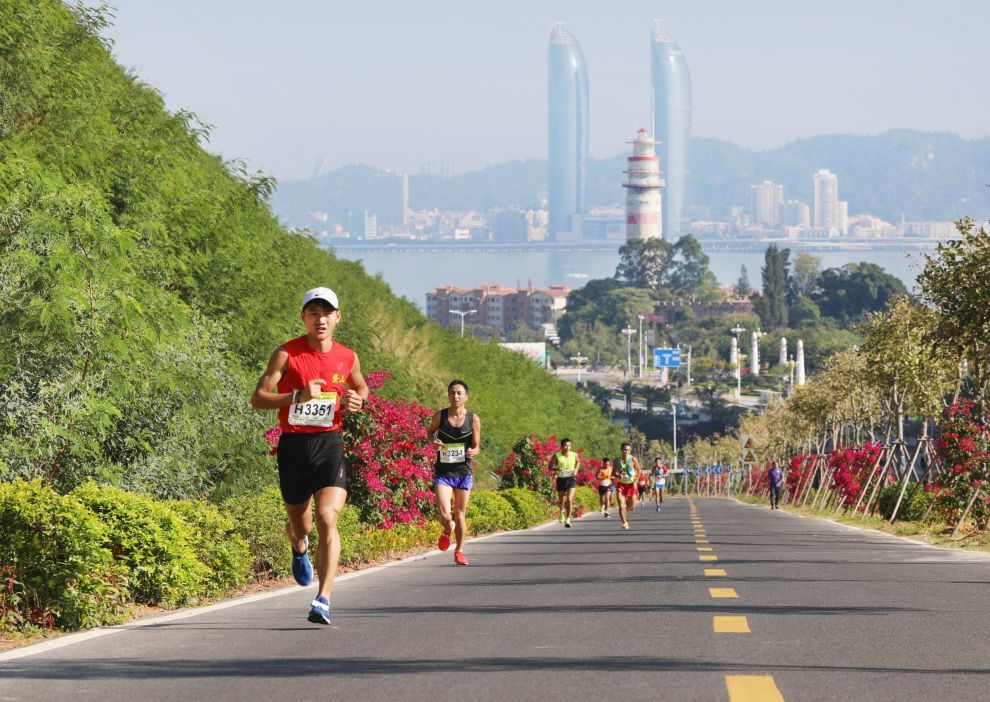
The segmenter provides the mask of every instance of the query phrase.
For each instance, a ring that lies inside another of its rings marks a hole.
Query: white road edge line
[[[871,528],[845,524],[823,516],[806,515],[790,512],[786,510],[780,510],[792,518],[797,518],[824,521],[848,530],[866,532],[873,535],[890,539],[904,541],[915,545],[937,550],[941,552],[961,556],[966,560],[983,560],[990,559],[990,553],[978,551],[971,551],[933,544],[908,537],[875,530]],[[745,507],[750,507],[758,509],[767,509],[759,505],[743,502],[733,497],[731,500]]]
[[[140,628],[182,620],[217,611],[281,596],[289,593],[315,589],[315,584],[303,589],[296,585],[289,585],[260,593],[238,597],[207,606],[181,609],[175,612],[131,621],[118,625],[103,627],[64,635],[54,639],[0,653],[0,662],[5,662],[48,652],[96,638],[121,632],[130,629]],[[445,553],[436,549],[401,559],[339,575],[334,580],[334,584],[414,561]],[[523,530],[501,531],[481,536],[468,538],[467,542],[472,543],[509,535],[541,530],[559,524],[555,519],[540,525]],[[590,517],[591,511],[576,519]]]

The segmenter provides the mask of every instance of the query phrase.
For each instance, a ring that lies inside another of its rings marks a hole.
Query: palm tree
[[[626,413],[630,413],[632,410],[632,402],[633,396],[632,394],[635,388],[634,384],[631,380],[623,383],[620,388],[625,400],[625,409]]]
[[[664,404],[670,400],[671,394],[669,389],[648,385],[639,387],[639,393],[645,399],[647,412],[652,414],[655,403]]]

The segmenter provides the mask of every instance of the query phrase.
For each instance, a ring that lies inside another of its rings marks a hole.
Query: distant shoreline
[[[380,253],[440,252],[483,253],[509,252],[514,253],[538,252],[543,253],[557,253],[617,251],[623,242],[617,241],[549,242],[510,243],[435,241],[403,241],[373,241],[321,243],[325,248],[351,253],[357,252]],[[880,240],[874,239],[814,240],[788,239],[711,239],[699,240],[705,251],[709,253],[762,251],[772,243],[782,248],[816,252],[863,251],[917,251],[934,249],[937,244],[949,239],[909,238]]]

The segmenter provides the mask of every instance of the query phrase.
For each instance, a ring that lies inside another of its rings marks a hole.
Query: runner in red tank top
[[[339,431],[344,411],[360,411],[369,393],[356,353],[331,338],[341,318],[336,294],[328,288],[314,288],[304,295],[301,317],[307,333],[288,342],[274,351],[252,397],[252,407],[259,410],[278,409],[281,434],[278,449],[279,484],[289,522],[289,537],[292,544],[294,577],[300,585],[308,585],[313,579],[308,553],[308,535],[312,528],[311,499],[315,498],[319,542],[315,559],[320,591],[310,607],[309,620],[315,623],[329,624],[329,602],[340,553],[337,519],[346,502],[347,470]]]

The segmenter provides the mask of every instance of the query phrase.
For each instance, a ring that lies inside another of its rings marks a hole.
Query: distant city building
[[[626,190],[626,240],[660,238],[662,234],[661,211],[661,189],[665,183],[660,176],[660,163],[655,151],[656,142],[650,136],[646,129],[639,129],[632,143],[634,153],[628,157],[627,181],[623,185]]]
[[[958,231],[954,223],[950,221],[911,221],[904,224],[904,235],[912,237],[933,238],[950,238],[958,236]]]
[[[845,236],[848,231],[848,224],[849,218],[847,201],[839,201],[837,204],[837,221],[836,226],[840,235]]]
[[[520,321],[535,329],[547,324],[555,324],[565,310],[570,287],[566,285],[552,285],[547,288],[510,288],[495,284],[486,284],[476,288],[465,289],[448,286],[438,287],[426,294],[426,316],[432,321],[443,326],[460,324],[460,316],[451,314],[451,310],[463,312],[475,310],[467,319],[472,323],[495,327],[503,331],[511,330]]]
[[[452,179],[456,172],[454,164],[449,162],[441,161],[433,161],[420,164],[420,175],[437,176],[447,180]]]
[[[813,224],[815,228],[839,229],[838,188],[838,181],[837,176],[826,169],[821,169],[813,176],[814,190],[814,217]]]
[[[548,58],[549,185],[549,235],[552,240],[558,232],[570,229],[570,216],[584,212],[589,130],[589,106],[587,68],[582,50],[573,35],[561,24],[555,24],[550,28]]]
[[[783,186],[768,180],[751,186],[751,208],[752,220],[754,224],[776,227],[781,224],[780,210],[783,203]]]
[[[653,99],[653,135],[660,143],[660,160],[664,170],[666,185],[662,195],[663,235],[670,240],[675,240],[690,230],[686,218],[686,202],[689,167],[688,158],[692,116],[692,98],[690,74],[685,56],[675,37],[660,20],[654,20],[652,27],[651,56]]]
[[[558,232],[556,240],[560,242],[603,241],[625,242],[626,238],[626,215],[622,210],[614,212],[596,212],[580,215],[572,215],[569,226],[567,230]]]
[[[786,227],[806,228],[810,226],[811,222],[810,217],[810,209],[807,203],[795,200],[790,200],[781,204],[779,209],[780,225]]]
[[[497,209],[492,212],[491,222],[492,240],[503,243],[526,243],[529,238],[529,224],[526,212],[513,208],[507,209]]]

